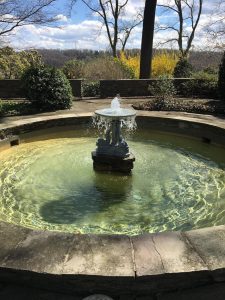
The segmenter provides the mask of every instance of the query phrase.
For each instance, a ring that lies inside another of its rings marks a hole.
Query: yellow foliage
[[[165,75],[172,76],[173,74],[174,69],[179,58],[179,56],[174,52],[164,51],[154,55],[152,62],[152,77],[158,77],[162,75]],[[140,66],[140,55],[132,56],[128,56],[123,52],[121,52],[120,55],[119,59],[122,64],[131,69],[134,74],[134,78],[139,78]]]
[[[140,64],[140,55],[133,56],[126,56],[124,52],[123,53],[121,50],[119,59],[121,63],[130,69],[134,75],[135,78],[139,78]]]
[[[172,52],[165,51],[160,53],[159,53],[154,56],[152,62],[152,77],[158,77],[164,75],[173,76],[174,69],[179,59],[179,57],[176,53]]]

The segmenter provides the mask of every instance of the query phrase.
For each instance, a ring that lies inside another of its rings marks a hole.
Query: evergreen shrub
[[[30,67],[24,74],[22,78],[23,85],[26,96],[29,100],[33,102],[38,109],[43,110],[50,110],[67,109],[71,107],[72,103],[72,89],[70,84],[68,80],[61,70],[55,68],[42,66],[36,67]]]

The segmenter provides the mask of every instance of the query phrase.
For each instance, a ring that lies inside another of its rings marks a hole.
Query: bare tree
[[[128,3],[128,0],[81,0],[92,12],[99,16],[102,23],[106,30],[107,35],[112,53],[114,57],[117,57],[118,43],[120,41],[122,50],[124,50],[126,46],[128,40],[133,29],[137,26],[142,22],[142,17],[141,13],[137,12],[136,16],[135,16],[132,21],[126,19],[125,13],[126,7]]]
[[[153,48],[154,27],[155,21],[155,15],[157,0],[146,0],[144,12],[143,28],[142,35],[141,55],[140,64],[140,79],[149,78],[151,77],[151,67]]]
[[[172,37],[161,43],[161,45],[167,43],[177,43],[181,56],[184,57],[188,56],[188,54],[191,48],[199,21],[202,13],[203,0],[165,0],[163,4],[158,4],[158,7],[161,8],[161,15],[171,13],[171,18],[165,18],[165,22],[163,25],[162,23],[156,26],[156,32],[161,31],[169,31],[172,33]]]
[[[0,36],[4,36],[10,34],[14,29],[25,25],[32,24],[39,24],[41,25],[55,21],[56,19],[53,12],[52,7],[56,0],[0,0]]]
[[[225,29],[225,0],[215,0],[212,4],[211,8],[211,12],[208,21],[205,28],[210,37],[211,40],[216,47],[224,47]]]

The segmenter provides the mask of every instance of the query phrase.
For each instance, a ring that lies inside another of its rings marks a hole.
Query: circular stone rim
[[[106,294],[110,292],[115,293],[115,287],[121,292],[121,277],[123,281],[123,289],[138,292],[142,290],[150,295],[168,291],[174,292],[174,285],[182,290],[202,287],[202,282],[208,288],[225,277],[225,225],[218,226],[180,232],[179,231],[148,234],[143,234],[133,237],[125,235],[71,234],[53,231],[35,230],[14,224],[0,221],[1,233],[0,238],[5,246],[1,251],[0,271],[1,275],[5,274],[9,281],[17,279],[17,283],[27,284],[27,276],[32,277],[32,284],[47,289],[46,282],[39,275],[46,276],[49,280],[51,275],[63,276],[64,284],[68,279],[68,286],[67,290],[71,292],[71,282],[77,283],[82,291],[86,293],[88,288],[93,289],[93,282],[97,288],[91,291],[97,293],[101,286],[101,292]],[[211,119],[191,114],[182,115],[173,113],[170,115],[166,112],[138,112],[138,118],[144,126],[150,126],[158,131],[162,126],[167,131],[174,132],[175,126],[178,134],[181,129],[184,135],[198,138],[207,137],[212,138],[213,142],[224,147],[225,143],[225,122],[211,116]],[[17,120],[0,126],[0,132],[5,133],[8,137],[13,134],[19,134],[59,126],[89,124],[92,113],[48,116],[40,116],[28,119]],[[3,141],[3,146],[10,147],[10,139]],[[111,268],[105,267],[106,260],[113,263]],[[104,255],[103,265],[99,259],[99,253]],[[68,247],[68,241],[72,242],[73,246]],[[67,253],[63,251],[60,247],[65,247]],[[55,289],[58,290],[58,283],[55,283]],[[40,248],[39,236],[43,246]],[[55,247],[56,241],[60,248]],[[99,251],[95,254],[97,246]],[[9,245],[5,242],[9,240]]]

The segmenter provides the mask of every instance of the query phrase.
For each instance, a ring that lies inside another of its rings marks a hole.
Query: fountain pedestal
[[[113,171],[118,172],[129,173],[133,168],[133,163],[135,160],[135,158],[133,154],[129,154],[129,156],[125,157],[126,158],[116,156],[104,155],[100,155],[95,152],[97,151],[93,151],[92,153],[93,165],[94,170],[99,171]]]
[[[121,128],[127,123],[131,127],[135,125],[134,119],[136,114],[134,110],[120,108],[120,104],[118,98],[114,98],[111,104],[111,108],[99,110],[95,111],[95,115],[98,120],[97,124],[105,124],[105,138],[99,138],[96,144],[97,146],[96,150],[92,152],[93,166],[96,171],[113,171],[129,173],[133,168],[133,163],[135,160],[134,154],[130,153],[128,145],[121,133]]]

